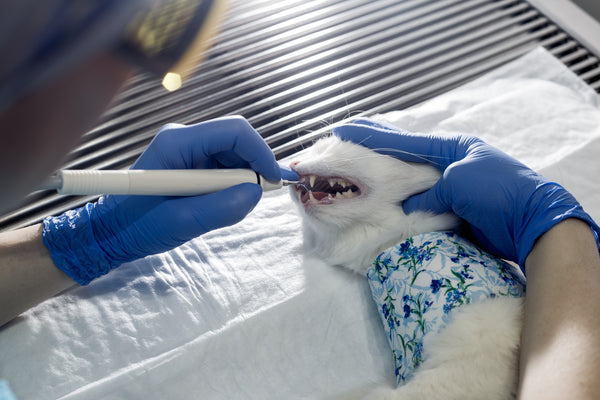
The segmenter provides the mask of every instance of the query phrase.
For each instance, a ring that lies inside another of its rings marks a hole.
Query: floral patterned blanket
[[[415,236],[385,251],[379,255],[366,274],[391,347],[394,359],[397,384],[402,384],[411,377],[415,369],[423,360],[423,340],[426,335],[437,332],[447,324],[453,309],[471,303],[497,296],[523,297],[525,293],[525,278],[520,269],[483,251],[464,238],[453,232],[435,232]]]

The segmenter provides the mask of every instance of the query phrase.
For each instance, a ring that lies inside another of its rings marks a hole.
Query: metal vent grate
[[[225,115],[242,114],[262,134],[279,158],[294,153],[325,133],[332,124],[361,115],[405,108],[449,90],[515,58],[538,45],[544,46],[596,89],[600,90],[600,69],[597,58],[526,2],[517,0],[298,0],[280,1],[258,0],[234,0],[225,25],[214,46],[194,77],[179,91],[167,94],[155,80],[142,75],[132,79],[94,129],[85,135],[80,146],[74,150],[64,168],[113,169],[125,168],[134,161],[162,125],[169,122],[189,124]],[[82,205],[93,198],[65,197],[45,192],[36,192],[27,197],[20,208],[0,218],[0,230],[12,229],[40,221],[43,217]]]

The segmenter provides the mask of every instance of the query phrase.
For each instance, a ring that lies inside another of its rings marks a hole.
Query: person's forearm
[[[26,310],[76,284],[67,275],[55,266],[48,251],[41,240],[42,225],[37,225],[17,230],[0,233],[0,327]]]
[[[600,395],[600,256],[589,225],[577,219],[568,219],[558,224],[540,238],[526,260],[527,288],[524,325],[521,345],[519,399],[597,399]]]

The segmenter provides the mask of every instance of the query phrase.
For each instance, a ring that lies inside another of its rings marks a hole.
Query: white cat
[[[364,275],[380,252],[410,237],[418,234],[455,228],[459,220],[452,214],[436,215],[423,212],[405,214],[400,203],[411,195],[428,189],[440,178],[440,171],[427,164],[407,163],[392,157],[379,154],[364,147],[330,136],[317,142],[290,165],[300,176],[305,186],[297,186],[291,189],[292,197],[302,211],[305,247],[331,265],[340,265]],[[442,399],[505,400],[514,398],[518,374],[518,351],[522,320],[522,299],[501,297],[463,306],[453,311],[451,322],[438,333],[427,336],[424,342],[424,360],[410,380],[397,388],[381,387],[371,394],[369,399]]]

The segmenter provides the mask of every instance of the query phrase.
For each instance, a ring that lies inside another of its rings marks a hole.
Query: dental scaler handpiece
[[[187,196],[201,195],[216,192],[243,183],[252,183],[259,184],[266,191],[274,190],[289,185],[299,183],[295,181],[282,180],[278,182],[269,181],[251,169],[196,169],[174,170],[60,170],[50,177],[40,189],[55,190],[60,194],[71,195],[98,195],[105,194],[126,195]]]

